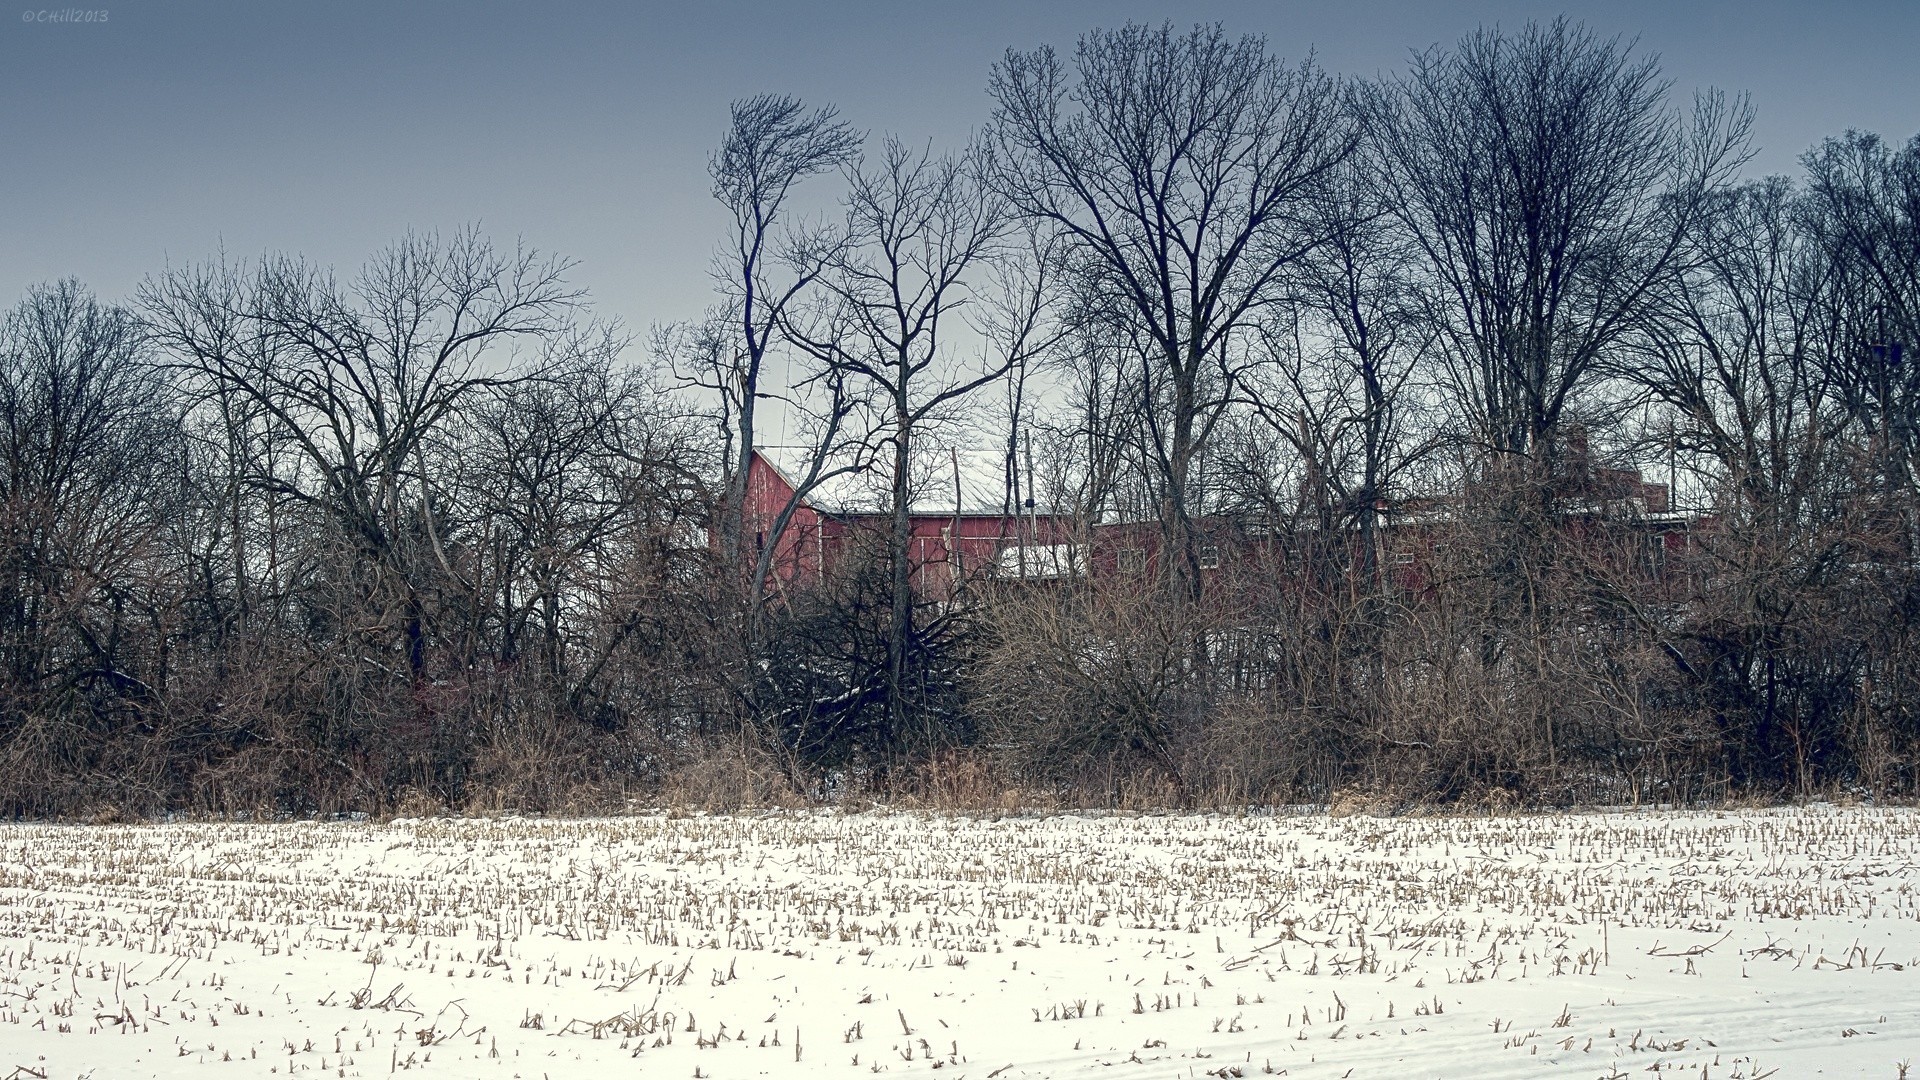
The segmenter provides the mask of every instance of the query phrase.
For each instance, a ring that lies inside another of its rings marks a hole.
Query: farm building
[[[1009,505],[1004,453],[949,450],[922,456],[909,480],[909,555],[915,587],[927,595],[945,591],[965,575],[989,571],[1031,578],[1070,576],[1085,572],[1070,515]],[[748,551],[756,558],[769,542],[776,544],[769,574],[776,585],[819,581],[827,570],[885,535],[889,524],[887,479],[877,470],[848,468],[796,498],[812,465],[805,450],[767,446],[754,451],[748,477],[743,529],[753,541]],[[777,519],[792,504],[791,518],[784,530],[776,530]]]
[[[1013,505],[1007,455],[1002,451],[942,450],[921,456],[909,477],[909,557],[914,588],[925,596],[949,592],[956,582],[974,574],[1026,580],[1150,577],[1162,572],[1165,533],[1156,519],[1108,514],[1091,520],[1057,510]],[[813,462],[801,448],[764,447],[752,455],[743,523],[752,559],[773,542],[769,579],[774,588],[816,582],[852,555],[879,552],[889,525],[886,470],[826,464],[827,478],[800,496]],[[1569,439],[1561,497],[1566,530],[1574,536],[1632,540],[1642,566],[1654,577],[1693,546],[1696,532],[1712,522],[1674,508],[1668,485],[1646,481],[1639,470],[1598,464],[1578,436]],[[1312,524],[1245,514],[1220,514],[1196,519],[1195,561],[1203,578],[1227,573],[1286,574],[1299,540],[1313,530]],[[1455,516],[1452,500],[1442,497],[1382,503],[1371,550],[1364,550],[1357,533],[1352,536],[1356,568],[1370,558],[1403,587],[1420,589],[1445,542],[1446,526]],[[782,512],[791,512],[784,530],[776,527]]]

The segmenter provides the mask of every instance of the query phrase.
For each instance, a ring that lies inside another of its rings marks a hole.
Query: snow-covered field
[[[1920,1061],[1920,812],[1818,808],[1730,813],[1634,813],[1495,818],[1060,816],[988,820],[885,813],[316,824],[0,827],[0,1077],[384,1076],[414,1070],[447,1077],[753,1076],[1122,1077],[1905,1077],[1905,1058]]]

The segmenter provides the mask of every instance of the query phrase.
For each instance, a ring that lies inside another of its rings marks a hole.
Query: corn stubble
[[[1905,1076],[1920,1005],[1913,966],[1920,960],[1920,813],[1819,807],[1760,811],[1411,818],[1263,815],[955,817],[891,812],[638,817],[587,821],[476,819],[304,824],[12,825],[0,829],[0,1078],[83,1076],[591,1076],[927,1075],[992,1077],[1371,1076],[1788,1077],[1819,1068],[1866,1076]]]

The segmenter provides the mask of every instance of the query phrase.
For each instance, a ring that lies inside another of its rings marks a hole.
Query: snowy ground
[[[1897,1077],[1920,1052],[1920,812],[1818,809],[1733,813],[1636,813],[1482,819],[1167,816],[962,819],[886,814],[256,825],[0,826],[0,1077],[382,1076],[412,1070],[448,1077],[752,1076],[1127,1077]]]

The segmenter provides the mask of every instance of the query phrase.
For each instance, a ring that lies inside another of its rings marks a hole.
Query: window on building
[[[1198,550],[1197,555],[1199,567],[1204,570],[1218,569],[1221,564],[1220,548],[1216,545],[1201,545]]]
[[[1124,548],[1119,550],[1117,557],[1117,570],[1123,574],[1141,574],[1145,568],[1144,550],[1139,548]]]
[[[1047,579],[1079,576],[1083,562],[1078,545],[1070,544],[1050,545],[1015,545],[1002,550],[997,557],[998,570],[1003,576],[1033,579]]]

